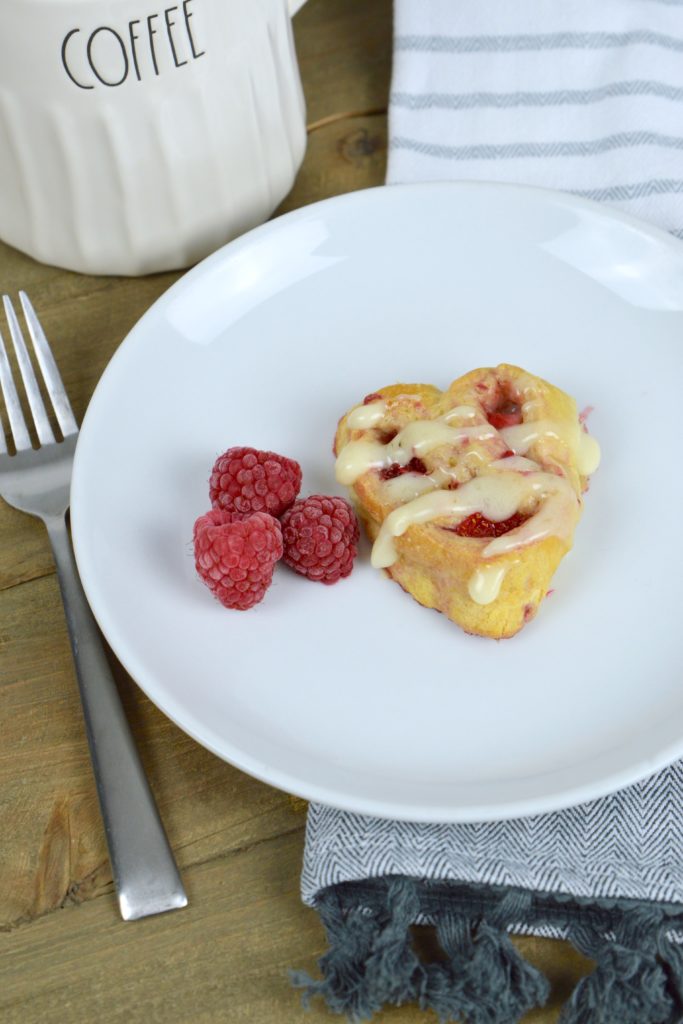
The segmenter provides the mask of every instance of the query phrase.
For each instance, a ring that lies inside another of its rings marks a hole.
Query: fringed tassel
[[[560,1024],[680,1024],[680,1003],[670,985],[670,976],[675,977],[679,986],[683,976],[683,962],[679,953],[669,942],[669,971],[662,956],[661,915],[657,910],[633,909],[616,925],[574,926],[570,931],[570,939],[578,949],[597,963],[595,971],[578,983],[560,1018]]]
[[[662,927],[659,932],[657,947],[660,959],[666,972],[668,981],[668,990],[671,994],[677,1009],[676,1024],[683,1019],[683,946],[678,942],[672,941],[668,934],[667,927]]]
[[[398,1005],[416,998],[417,985],[414,975],[420,971],[420,963],[411,945],[409,928],[419,908],[414,882],[401,878],[390,881],[387,887],[385,905],[381,910],[372,911],[358,905],[345,912],[336,896],[324,898],[318,904],[319,913],[326,930],[330,949],[319,961],[322,979],[314,980],[304,972],[293,972],[291,977],[293,985],[303,989],[305,1004],[315,995],[321,995],[333,1012],[348,1015],[352,1021],[367,1020],[386,1004]]]
[[[681,1024],[683,1020],[683,947],[670,939],[670,930],[683,931],[683,917],[658,905],[624,905],[595,901],[581,907],[564,899],[548,899],[541,905],[537,895],[518,890],[440,890],[406,877],[376,879],[364,886],[331,887],[320,894],[317,905],[331,947],[319,962],[322,978],[316,981],[301,971],[291,976],[294,984],[304,990],[304,1000],[319,994],[331,1009],[356,1021],[368,1019],[383,1007],[414,1001],[423,1009],[433,1009],[443,1024],[514,1024],[532,1008],[546,1003],[549,985],[543,975],[525,961],[507,936],[508,927],[523,923],[566,930],[575,947],[596,962],[596,971],[579,982],[561,1014],[561,1024]],[[412,947],[410,925],[426,918],[434,922],[445,960],[423,964]]]
[[[425,981],[419,1002],[422,1007],[435,1010],[441,1021],[465,1021],[469,1024],[514,1024],[533,1007],[544,1005],[550,988],[543,975],[523,959],[504,930],[485,921],[477,923],[447,910],[437,918],[437,933],[441,946],[449,957],[448,964],[425,964]]]
[[[323,977],[317,981],[300,971],[292,975],[293,983],[304,990],[304,1000],[320,994],[332,1011],[346,1014],[354,1021],[367,1019],[384,1006],[416,1001],[422,1009],[433,1008],[442,1022],[458,1021],[470,1024],[514,1024],[532,1007],[545,1003],[549,987],[544,977],[521,957],[504,931],[510,910],[508,896],[484,920],[474,921],[450,908],[435,914],[438,936],[448,962],[422,964],[411,945],[410,925],[417,919],[420,908],[417,886],[410,878],[389,879],[379,908],[359,905],[345,911],[336,893],[324,894],[318,905],[331,947],[318,963]]]

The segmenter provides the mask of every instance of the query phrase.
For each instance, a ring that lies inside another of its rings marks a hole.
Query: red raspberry
[[[301,468],[297,462],[273,452],[244,447],[232,447],[216,459],[210,478],[210,499],[213,507],[234,510],[241,513],[266,512],[277,518],[294,502],[301,485]]]
[[[331,585],[351,573],[357,550],[359,527],[354,511],[348,502],[342,498],[314,495],[296,502],[281,519],[284,545],[283,560],[295,571],[313,580]]]
[[[446,527],[460,536],[471,538],[497,538],[518,527],[529,517],[517,511],[511,517],[503,521],[494,522],[485,517],[479,512],[475,512],[464,519],[455,527]]]
[[[238,513],[220,509],[213,509],[198,518],[195,522],[193,530],[193,540],[196,544],[198,534],[209,527],[215,527],[222,526],[237,521],[243,521],[247,516]]]
[[[380,476],[382,480],[389,480],[406,473],[427,474],[427,469],[423,461],[417,457],[413,457],[406,466],[402,467],[398,463],[393,463],[390,467],[380,470]]]
[[[499,430],[522,423],[523,419],[521,407],[519,403],[512,400],[506,400],[499,404],[497,408],[490,412],[487,417],[488,421],[495,429]]]
[[[262,600],[271,582],[275,563],[283,555],[282,535],[279,522],[267,513],[258,512],[248,516],[221,509],[214,509],[197,519],[193,530],[195,561],[198,574],[220,602],[227,607],[246,610]]]

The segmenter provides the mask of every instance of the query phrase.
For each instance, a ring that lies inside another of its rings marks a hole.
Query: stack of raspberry
[[[245,610],[261,601],[272,580],[275,564],[280,558],[298,573],[312,580],[331,585],[352,572],[360,530],[350,503],[341,498],[317,495],[296,501],[302,478],[300,465],[295,461],[273,452],[234,446],[216,459],[210,478],[211,511],[198,518],[194,526],[194,552],[197,572],[219,601],[227,607]]]

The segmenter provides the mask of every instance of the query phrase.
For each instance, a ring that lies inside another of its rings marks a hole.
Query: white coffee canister
[[[267,218],[290,189],[306,148],[305,109],[289,18],[304,0],[0,0],[0,238],[39,260],[84,273],[134,275],[185,267]]]

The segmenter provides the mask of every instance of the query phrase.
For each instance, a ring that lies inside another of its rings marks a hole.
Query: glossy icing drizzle
[[[522,423],[497,430],[482,418],[482,412],[471,406],[457,406],[438,418],[412,421],[385,444],[376,439],[352,439],[338,454],[335,473],[340,484],[351,485],[368,470],[383,470],[395,465],[405,468],[414,457],[421,458],[442,445],[459,451],[454,466],[440,467],[428,474],[406,473],[382,483],[387,502],[397,506],[385,517],[371,552],[374,567],[390,567],[399,556],[394,541],[411,526],[445,518],[452,527],[477,511],[493,522],[505,521],[522,508],[532,513],[520,526],[492,540],[483,548],[482,556],[489,560],[554,534],[569,543],[580,511],[580,500],[566,477],[545,470],[526,454],[539,440],[556,439],[568,448],[581,476],[587,477],[598,467],[600,456],[598,442],[584,431],[577,417],[575,422],[533,418],[537,403],[532,386],[523,388]],[[479,604],[487,604],[498,598],[506,570],[506,566],[494,563],[477,568],[469,582],[469,596]],[[356,431],[382,427],[389,407],[387,401],[379,400],[356,408],[347,416],[347,425]],[[513,455],[495,459],[487,458],[468,446],[497,439]],[[467,455],[481,461],[475,477],[460,483],[457,469]]]

